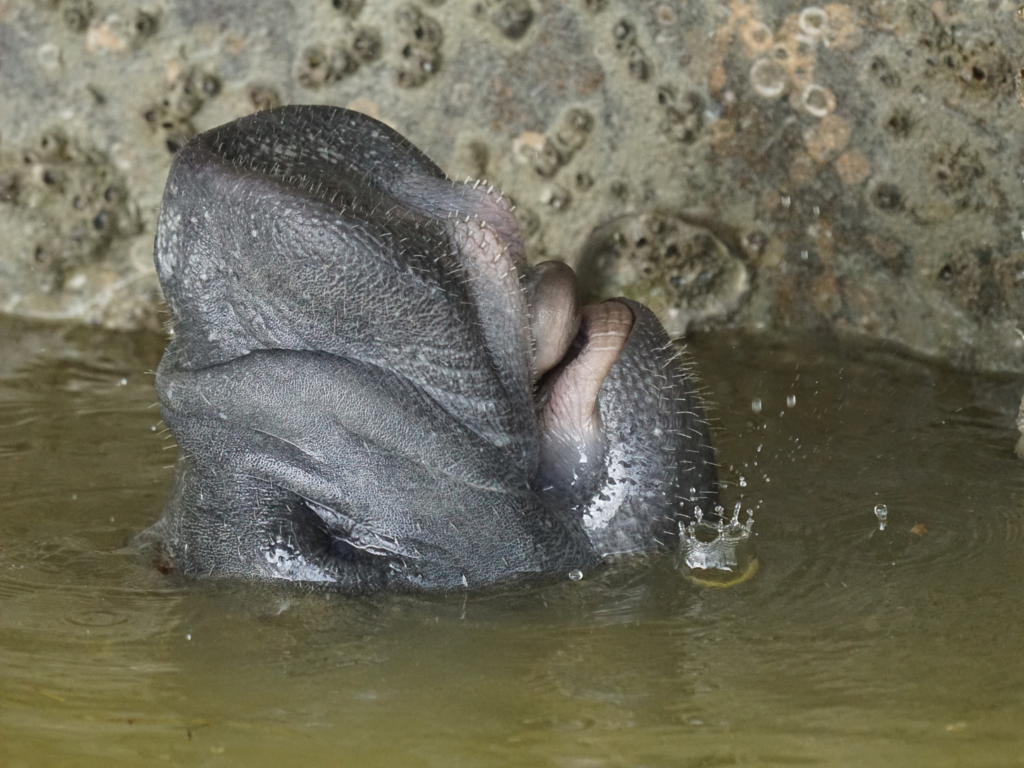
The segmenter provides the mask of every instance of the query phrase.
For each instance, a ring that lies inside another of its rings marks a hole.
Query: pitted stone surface
[[[437,160],[451,177],[484,177],[514,200],[531,261],[558,258],[576,266],[590,234],[626,217],[638,222],[660,214],[710,231],[734,275],[696,314],[663,283],[623,285],[621,269],[601,288],[650,301],[675,330],[726,323],[748,327],[813,328],[883,338],[968,369],[1024,371],[1024,219],[1024,120],[1015,88],[1024,34],[1017,3],[892,2],[794,4],[785,0],[576,0],[318,1],[288,5],[262,0],[205,3],[43,0],[0,6],[0,311],[22,315],[73,318],[122,328],[159,327],[159,296],[151,259],[157,205],[172,155],[190,135],[256,110],[289,103],[327,103],[359,109],[390,123]]]

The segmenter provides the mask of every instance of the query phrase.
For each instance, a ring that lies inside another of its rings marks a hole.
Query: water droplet
[[[786,400],[787,407],[791,408],[795,406],[796,402],[796,398],[795,394],[790,394]]]
[[[800,254],[802,260],[808,260],[809,256],[809,252],[806,250],[802,250]]]
[[[874,507],[874,512],[879,522],[879,531],[885,530],[887,521],[887,515],[888,513],[886,504],[879,504]]]
[[[741,476],[739,479],[739,486],[742,487],[746,487],[747,483],[745,478]]]
[[[583,579],[583,575],[582,571],[578,569],[575,569],[569,572],[569,576],[570,580],[575,581],[579,581]]]
[[[762,409],[762,402],[760,398],[755,398],[751,403],[751,408],[754,413],[760,413]]]

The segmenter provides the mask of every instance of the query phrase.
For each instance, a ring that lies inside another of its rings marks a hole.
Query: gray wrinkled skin
[[[166,184],[154,256],[175,332],[156,375],[161,412],[181,451],[164,517],[142,537],[159,546],[173,569],[190,577],[227,576],[334,583],[345,590],[462,588],[593,567],[606,555],[670,545],[697,505],[709,510],[718,492],[712,451],[700,402],[663,329],[648,309],[625,299],[599,306],[594,317],[611,317],[611,352],[604,352],[601,326],[558,297],[574,289],[572,270],[528,267],[509,204],[483,186],[453,184],[426,156],[388,127],[361,114],[328,107],[286,107],[256,114],[200,135],[179,151]],[[539,349],[545,346],[563,360],[540,379]],[[575,380],[598,388],[596,401],[574,385]],[[579,412],[583,426],[571,424],[561,414]]]

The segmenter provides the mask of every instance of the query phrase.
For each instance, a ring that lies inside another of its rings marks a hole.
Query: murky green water
[[[159,515],[175,454],[161,435],[150,374],[160,354],[159,340],[44,330],[3,322],[0,331],[0,766],[275,765],[447,766],[600,766],[1005,765],[1024,763],[1024,464],[1013,457],[1013,412],[1021,382],[967,377],[861,347],[837,351],[816,343],[784,347],[746,338],[704,338],[692,346],[713,401],[728,501],[754,506],[762,570],[754,581],[729,590],[700,589],[683,580],[668,560],[523,593],[472,597],[351,599],[243,586],[182,586],[156,573],[121,544]],[[888,509],[888,527],[879,532],[875,505]]]

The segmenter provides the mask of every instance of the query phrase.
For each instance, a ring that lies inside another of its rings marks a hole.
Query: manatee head
[[[173,336],[156,375],[161,411],[180,448],[171,496],[161,520],[146,534],[182,574],[330,582],[348,590],[461,588],[593,567],[608,555],[669,546],[697,507],[714,507],[718,484],[703,409],[679,353],[649,309],[624,298],[579,308],[573,270],[557,261],[530,267],[509,202],[487,185],[452,183],[432,161],[389,127],[359,113],[330,107],[292,106],[258,113],[197,136],[179,151],[172,166],[159,217],[154,260],[171,316]]]

